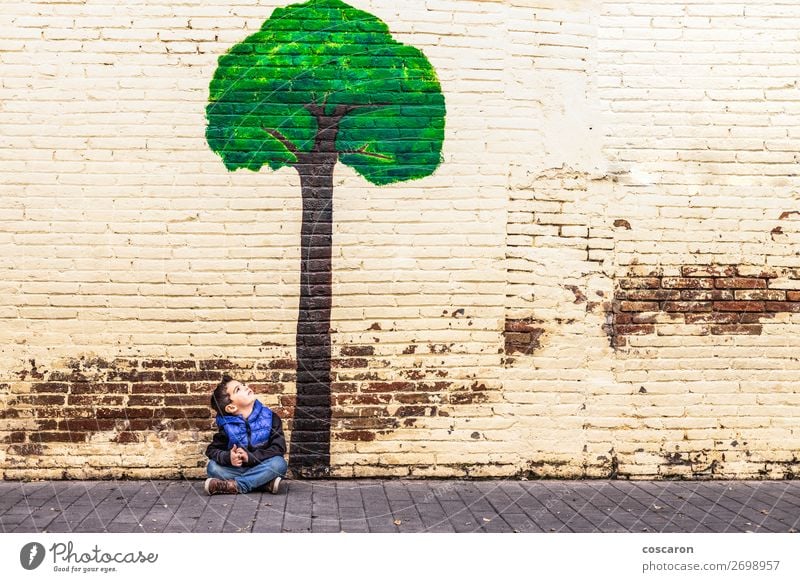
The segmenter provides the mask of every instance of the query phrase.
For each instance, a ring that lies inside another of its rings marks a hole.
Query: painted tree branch
[[[277,140],[285,147],[288,151],[296,156],[300,153],[298,149],[293,142],[292,142],[281,133],[279,131],[267,128],[262,125],[261,127],[263,131],[264,131]]]
[[[338,155],[362,155],[375,158],[382,159],[391,161],[391,160],[395,159],[391,156],[366,151],[366,146],[362,146],[360,149],[354,150],[340,151]]]
[[[390,103],[378,103],[374,104],[354,105],[336,105],[333,114],[329,117],[340,119],[351,112],[366,109],[371,109],[385,107],[391,105]],[[325,112],[328,96],[327,93],[321,105],[315,102],[306,104],[303,107],[313,115],[316,117],[321,117],[325,116]]]

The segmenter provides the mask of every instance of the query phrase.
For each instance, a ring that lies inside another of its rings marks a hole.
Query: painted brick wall
[[[799,471],[800,409],[797,326],[800,285],[798,190],[800,6],[792,2],[656,2],[411,0],[403,3],[353,0],[352,4],[381,18],[398,41],[421,48],[438,73],[448,110],[442,165],[430,178],[377,187],[340,163],[335,174],[333,257],[331,470],[335,476],[537,476],[641,478],[792,477]],[[201,477],[213,421],[207,397],[223,372],[242,379],[293,426],[301,200],[298,175],[289,170],[229,173],[205,142],[207,91],[219,56],[257,29],[281,3],[273,0],[100,2],[5,2],[0,19],[0,463],[2,478]]]

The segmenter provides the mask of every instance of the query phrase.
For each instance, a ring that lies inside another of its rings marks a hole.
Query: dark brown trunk
[[[297,397],[292,429],[289,463],[295,476],[315,478],[328,476],[330,471],[331,387],[331,342],[330,327],[332,286],[333,171],[338,158],[335,147],[339,118],[321,116],[315,146],[312,152],[299,155],[296,167],[301,179],[303,206],[301,237],[301,251],[300,298],[296,340],[297,370]]]

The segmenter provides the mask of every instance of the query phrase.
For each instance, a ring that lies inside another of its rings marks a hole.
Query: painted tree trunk
[[[297,398],[291,438],[290,466],[297,477],[324,477],[330,474],[331,372],[331,340],[330,327],[332,292],[333,173],[338,156],[334,148],[339,118],[321,117],[314,149],[307,154],[299,154],[296,168],[300,174],[303,204],[301,235],[301,252],[300,297],[296,343],[297,365]]]

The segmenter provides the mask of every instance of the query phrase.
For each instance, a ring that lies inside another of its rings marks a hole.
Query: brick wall
[[[797,475],[800,428],[797,345],[800,274],[796,169],[800,6],[790,2],[615,2],[550,0],[351,2],[385,21],[396,40],[420,48],[436,69],[448,104],[443,163],[430,178],[376,187],[340,163],[334,178],[331,467],[333,476],[533,476],[637,478],[790,477]],[[148,0],[136,4],[91,2],[5,2],[0,53],[0,471],[4,478],[200,477],[213,420],[205,401],[222,372],[244,380],[293,426],[301,202],[299,178],[291,170],[229,173],[204,141],[208,87],[220,55],[260,27],[280,1],[171,2]]]

